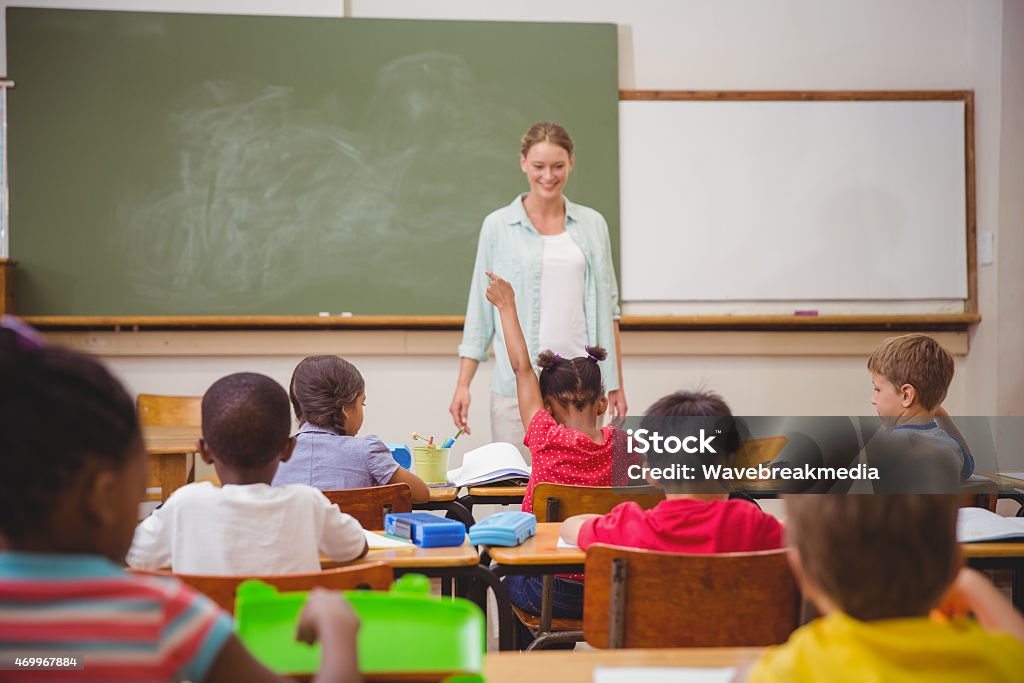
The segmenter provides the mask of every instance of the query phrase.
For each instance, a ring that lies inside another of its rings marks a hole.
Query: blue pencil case
[[[385,533],[410,540],[415,544],[423,548],[435,547],[458,546],[464,542],[466,532],[465,527],[461,522],[439,517],[425,512],[415,512],[411,513],[390,513],[385,516]]]
[[[469,530],[470,543],[474,545],[484,545],[512,547],[520,545],[527,539],[535,535],[537,523],[535,515],[527,512],[508,511],[495,514],[473,525]]]

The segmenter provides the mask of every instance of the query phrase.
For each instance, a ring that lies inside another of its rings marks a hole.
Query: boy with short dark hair
[[[941,485],[944,479],[964,481],[974,473],[974,460],[963,439],[941,404],[945,397],[954,373],[953,357],[932,338],[922,334],[908,334],[884,340],[872,353],[867,362],[873,386],[872,403],[887,429],[884,440],[886,452],[908,459],[907,472],[896,472],[896,476],[910,477],[920,482],[888,478],[889,487],[895,492],[904,487],[919,483],[925,486],[920,491],[951,491]],[[925,460],[916,460],[911,453],[920,454]],[[905,443],[896,440],[907,436]],[[938,482],[938,486],[932,486],[927,482]],[[903,492],[918,490],[904,488]]]
[[[604,515],[584,514],[571,517],[562,522],[560,534],[563,539],[584,549],[594,543],[601,543],[668,552],[706,553],[745,552],[782,548],[782,527],[774,517],[765,513],[752,501],[731,499],[718,482],[705,481],[699,475],[702,455],[674,455],[652,452],[645,459],[651,468],[668,468],[685,461],[694,467],[695,481],[667,478],[650,482],[666,491],[666,499],[649,511],[634,502],[623,502]],[[719,452],[712,456],[716,459],[729,457],[739,447],[731,411],[721,397],[712,392],[676,392],[661,399],[649,408],[641,426],[664,435],[677,431],[680,438],[703,431],[709,434],[721,433]]]
[[[290,458],[296,439],[288,435],[291,427],[289,398],[282,387],[269,377],[253,373],[239,373],[219,379],[204,395],[202,403],[203,438],[197,443],[201,458],[215,467],[222,487],[206,482],[190,484],[175,491],[166,502],[138,526],[127,559],[128,565],[143,568],[172,567],[177,574],[281,574],[319,571],[321,554],[341,563],[365,555],[367,548],[364,532],[355,518],[343,513],[317,489],[300,484],[271,487],[278,464]]]
[[[795,631],[786,644],[768,649],[747,673],[749,683],[819,681],[1019,681],[1024,667],[1024,619],[1003,595],[979,573],[963,567],[956,531],[957,509],[955,495],[807,495],[787,496],[785,502],[790,562],[806,598],[812,601],[823,616]],[[976,622],[963,617],[973,612]]]

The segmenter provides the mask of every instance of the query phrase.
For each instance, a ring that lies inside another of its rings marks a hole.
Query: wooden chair
[[[303,574],[265,575],[239,575],[217,576],[174,574],[166,570],[151,570],[129,569],[132,573],[141,575],[162,576],[173,576],[206,595],[228,613],[233,615],[236,591],[239,585],[247,579],[259,579],[283,591],[302,591],[317,587],[339,590],[365,589],[370,590],[388,590],[393,580],[393,571],[390,565],[383,562],[371,562]]]
[[[560,522],[571,516],[588,513],[605,514],[618,504],[629,501],[636,502],[646,509],[651,509],[666,498],[662,490],[649,486],[625,487],[593,487],[566,485],[543,482],[536,485],[533,492],[533,511],[539,522]]]
[[[999,495],[998,483],[985,477],[975,476],[960,484],[958,495],[958,507],[979,507],[995,513]]]
[[[354,517],[365,530],[384,530],[384,516],[389,513],[412,512],[412,500],[411,489],[408,484],[401,483],[375,487],[324,491],[329,500],[339,507],[341,511]]]
[[[662,490],[649,486],[627,487],[591,487],[557,484],[544,482],[537,484],[533,492],[533,511],[539,522],[560,522],[573,515],[590,513],[601,514],[609,512],[618,504],[629,501],[636,502],[646,509],[652,508],[666,498]],[[536,637],[527,650],[541,649],[555,643],[578,642],[583,639],[582,621],[575,619],[554,619],[551,612],[554,586],[553,576],[547,575],[543,576],[541,616],[533,615],[512,606],[517,617]]]
[[[586,643],[601,648],[740,647],[766,646],[784,642],[799,625],[801,595],[786,559],[786,550],[721,554],[675,554],[595,544],[586,550],[586,582],[583,626]]]
[[[201,427],[201,396],[177,396],[146,394],[138,394],[136,404],[137,415],[141,426],[170,426]],[[151,466],[147,488],[163,487],[156,467]],[[146,500],[153,501],[164,501],[171,492],[161,490],[160,493],[147,493]],[[195,465],[193,456],[189,456],[187,481],[193,481]]]
[[[137,413],[140,424],[144,426],[160,426],[164,425],[197,427],[201,426],[201,396],[172,396],[148,394],[139,394],[137,398]]]

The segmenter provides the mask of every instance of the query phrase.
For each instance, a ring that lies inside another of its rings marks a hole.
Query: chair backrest
[[[144,426],[178,426],[197,427],[201,426],[201,396],[171,396],[147,394],[139,394],[137,398],[137,411],[140,424]]]
[[[388,590],[393,580],[393,571],[390,565],[383,562],[371,562],[303,574],[267,575],[243,575],[215,576],[174,574],[165,570],[147,570],[129,569],[133,573],[143,575],[173,576],[206,595],[228,613],[233,614],[237,589],[240,584],[249,579],[259,579],[282,591],[307,591],[314,587],[322,587],[334,590],[366,589],[371,590]]]
[[[592,487],[557,484],[543,482],[536,485],[533,491],[533,511],[539,522],[560,522],[573,515],[589,513],[600,514],[607,513],[618,504],[629,501],[636,502],[644,508],[649,510],[665,499],[664,492],[652,486],[622,487]]]
[[[601,648],[718,647],[765,646],[784,642],[799,625],[801,595],[787,562],[785,549],[747,553],[711,554],[680,554],[631,549],[595,544],[587,549],[583,623],[585,639],[592,646]]]
[[[995,513],[999,495],[998,485],[995,481],[981,476],[974,476],[960,484],[958,495],[958,507],[979,507]]]
[[[772,437],[751,438],[742,442],[734,460],[734,466],[741,468],[754,467],[772,460],[785,448],[789,440],[787,436],[770,436]]]
[[[412,512],[412,498],[411,489],[408,484],[401,483],[376,487],[323,491],[325,495],[345,513],[355,518],[365,530],[383,530],[385,513]]]

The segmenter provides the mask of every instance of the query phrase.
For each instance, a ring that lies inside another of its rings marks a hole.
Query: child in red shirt
[[[775,518],[761,511],[756,504],[740,499],[730,500],[726,492],[717,492],[713,482],[666,479],[660,481],[652,479],[652,483],[666,491],[666,499],[650,510],[645,510],[634,502],[624,502],[605,515],[577,515],[564,521],[560,530],[563,539],[584,549],[595,542],[658,551],[689,553],[747,552],[783,548],[782,527]],[[727,418],[731,424],[731,410],[719,396],[710,392],[678,392],[661,399],[648,409],[647,415],[671,419],[660,420],[661,425],[696,426],[704,418]],[[654,453],[647,457],[651,466],[665,466]],[[735,428],[724,430],[734,433]],[[689,421],[681,418],[698,418]]]
[[[498,310],[509,356],[516,379],[520,415],[526,431],[524,442],[532,455],[532,471],[522,506],[523,511],[532,512],[533,488],[540,482],[590,486],[629,485],[627,470],[629,463],[623,433],[611,426],[599,427],[599,421],[608,405],[598,365],[607,355],[602,347],[586,347],[588,355],[571,359],[564,358],[546,350],[537,358],[541,371],[539,380],[533,369],[515,306],[515,294],[510,284],[492,273],[486,273],[491,280],[485,296]],[[578,618],[582,615],[583,576],[555,576],[552,615],[562,618]],[[504,580],[512,602],[525,611],[540,614],[541,577],[510,576]]]

